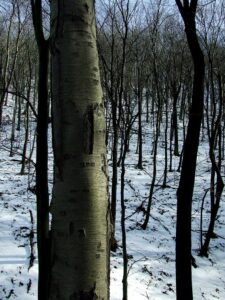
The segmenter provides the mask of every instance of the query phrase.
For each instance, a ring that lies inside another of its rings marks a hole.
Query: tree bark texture
[[[63,1],[51,0],[51,7],[52,94],[53,100],[53,142],[55,162],[53,197],[51,208],[52,218],[52,240],[51,263],[50,294],[49,300],[98,299],[105,300],[109,299],[109,235],[108,228],[109,212],[107,187],[108,183],[106,150],[105,141],[105,121],[96,44],[96,33],[95,24],[94,1],[90,0],[69,0]]]

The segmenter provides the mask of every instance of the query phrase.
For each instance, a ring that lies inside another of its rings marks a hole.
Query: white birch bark
[[[105,138],[105,121],[100,80],[97,49],[96,44],[95,13],[92,0],[51,0],[52,73],[53,121],[53,140],[55,159],[55,177],[51,209],[52,217],[52,261],[49,300],[98,299],[105,300],[109,299],[109,248],[107,174]]]

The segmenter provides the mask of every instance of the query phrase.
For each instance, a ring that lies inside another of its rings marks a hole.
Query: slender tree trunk
[[[157,156],[158,144],[160,128],[160,112],[159,114],[160,109],[159,107],[158,112],[158,114],[156,122],[156,129],[154,141],[153,156],[153,171],[152,178],[149,195],[148,199],[148,203],[146,213],[145,219],[141,227],[145,230],[147,228],[149,221],[152,204],[153,196],[154,192],[155,184],[157,173]]]
[[[123,281],[122,279],[123,287],[123,300],[127,300],[128,298],[128,285],[127,281],[128,271],[128,260],[127,251],[126,232],[126,226],[125,222],[126,216],[126,209],[124,196],[125,182],[125,162],[127,150],[127,136],[125,136],[124,143],[125,141],[121,163],[121,226],[122,236],[123,256]],[[127,135],[128,133],[126,132],[123,134]]]
[[[16,130],[19,131],[20,131],[21,125],[21,101],[22,101],[20,97],[18,99],[18,104],[17,119],[17,123]]]
[[[148,90],[146,92],[146,123],[149,123],[149,104],[150,94]]]
[[[13,110],[12,123],[11,131],[10,144],[10,157],[13,157],[14,155],[14,147],[15,135],[16,119],[16,114],[18,101],[18,97],[16,94],[15,99],[15,101]]]
[[[164,151],[165,163],[164,168],[163,183],[162,187],[164,188],[167,187],[167,181],[168,165],[168,140],[167,142],[168,136],[168,101],[168,97],[166,97],[165,104],[165,115],[166,113],[165,120],[165,125],[164,138],[165,146]]]
[[[39,60],[38,83],[38,106],[37,129],[36,152],[36,188],[37,210],[37,241],[39,265],[38,290],[38,300],[48,300],[50,265],[50,247],[49,224],[49,203],[48,180],[48,118],[49,114],[48,85],[48,74],[49,52],[49,44],[47,40],[45,40],[42,25],[42,2],[40,1],[31,0],[32,12],[36,40],[38,48]]]
[[[48,295],[49,282],[50,252],[49,219],[49,202],[48,179],[48,108],[48,42],[42,44],[40,53],[39,54],[39,71],[38,94],[38,116],[37,120],[36,161],[36,186],[37,208],[37,224],[38,244],[39,266],[39,280],[38,291],[39,299],[42,300],[47,299]]]
[[[174,135],[174,154],[175,156],[179,156],[179,151],[178,134],[178,130],[177,113],[177,104],[179,93],[179,91],[174,91],[173,94],[173,104],[172,121],[172,128]]]
[[[25,129],[24,142],[22,156],[21,165],[21,169],[20,174],[23,175],[25,174],[26,158],[27,148],[29,132],[29,106],[27,102],[25,110]]]
[[[126,157],[129,147],[130,133],[132,126],[136,119],[138,115],[131,117],[131,113],[129,109],[130,105],[130,97],[126,97],[125,100],[125,105],[127,105],[127,112],[124,112],[123,115],[126,115],[125,118],[123,125],[123,131],[122,129],[123,138],[122,143],[123,145],[121,161],[121,216],[121,226],[122,236],[123,258],[123,277],[122,281],[123,285],[123,300],[127,300],[128,298],[128,261],[127,248],[126,225],[126,209],[124,191],[125,193],[125,180],[126,164],[125,166]]]
[[[176,244],[176,273],[177,295],[177,300],[189,299],[189,300],[193,299],[192,289],[191,250],[191,226],[192,200],[195,177],[196,161],[199,142],[199,137],[203,111],[204,91],[204,57],[198,41],[196,29],[195,19],[197,4],[197,0],[188,1],[184,1],[184,5],[181,4],[181,1],[175,0],[184,21],[186,34],[194,65],[194,75],[191,110],[190,109],[187,133],[184,145],[184,150],[181,173],[180,181],[177,193],[177,221]]]
[[[21,175],[24,175],[25,173],[25,168],[27,160],[26,156],[28,143],[29,133],[29,124],[30,120],[29,107],[29,101],[26,102],[25,115],[25,130],[24,143],[22,156],[21,167],[21,172],[20,170]],[[31,73],[31,63],[29,54],[28,52],[29,60],[29,78],[27,78],[26,97],[28,100],[30,99],[31,91],[32,71]]]
[[[113,134],[112,157],[112,177],[111,198],[111,218],[112,228],[111,245],[111,249],[112,251],[116,251],[117,247],[117,243],[115,237],[115,232],[116,212],[117,192],[118,171],[117,168],[118,147],[118,138],[117,109],[117,97],[115,97],[115,98],[112,102],[112,114]]]
[[[129,19],[129,8],[127,5],[127,11],[124,13],[122,5],[120,8],[122,12],[122,20],[124,27],[124,32],[122,37],[122,49],[120,65],[117,66],[118,75],[114,81],[115,76],[112,72],[114,70],[113,66],[114,62],[114,56],[113,58],[114,50],[114,35],[112,41],[111,66],[111,82],[116,85],[113,86],[111,91],[115,90],[114,91],[114,98],[112,102],[112,117],[114,137],[113,140],[113,166],[112,185],[111,206],[112,228],[113,231],[111,237],[111,250],[115,251],[117,247],[117,243],[115,237],[116,208],[117,194],[117,182],[118,176],[117,171],[118,173],[117,167],[119,167],[121,162],[122,156],[122,142],[121,140],[120,154],[118,159],[118,144],[119,138],[118,131],[119,131],[122,112],[123,106],[122,108],[124,93],[124,76],[125,72],[126,56],[127,42],[129,26],[128,27]],[[119,3],[116,4],[120,5]]]
[[[211,208],[211,212],[210,221],[206,235],[204,243],[201,247],[200,251],[200,255],[208,257],[208,252],[209,246],[211,239],[214,235],[214,229],[222,195],[224,187],[224,182],[221,173],[221,148],[220,144],[221,136],[221,123],[223,112],[224,98],[223,94],[223,90],[220,76],[218,76],[219,103],[218,114],[216,118],[217,106],[214,98],[213,104],[214,102],[213,109],[215,110],[212,114],[211,123],[212,121],[211,130],[211,134],[209,131],[209,142],[210,146],[209,155],[211,162],[212,166],[211,167],[211,179],[210,188]],[[215,152],[217,141],[218,143],[218,156]]]
[[[170,129],[170,137],[169,152],[169,172],[172,172],[173,170],[173,126],[172,117],[171,115],[170,126],[171,124]]]
[[[138,117],[138,161],[137,168],[139,169],[143,169],[142,162],[142,148],[143,144],[142,127],[142,88],[140,84],[140,82],[138,82],[138,114],[139,112]],[[140,81],[139,76],[141,75],[138,75],[138,81]],[[138,73],[140,72],[138,68]]]
[[[11,47],[10,46],[10,41],[11,31],[13,23],[13,19],[15,12],[15,3],[13,3],[12,8],[12,12],[9,19],[9,27],[7,32],[6,45],[6,56],[4,57],[4,61],[3,66],[0,67],[2,68],[1,73],[0,90],[0,128],[2,127],[3,109],[5,99],[7,92],[6,90],[8,78],[8,74],[9,70],[8,71],[9,66],[10,52]]]
[[[54,176],[53,197],[51,208],[52,216],[52,237],[51,260],[50,300],[85,299],[89,300],[94,299],[109,300],[109,234],[108,230],[109,210],[107,187],[108,182],[106,149],[105,144],[105,121],[97,53],[94,4],[93,0],[63,1],[51,1],[51,30],[52,42],[51,46],[52,56],[53,141],[55,164]]]

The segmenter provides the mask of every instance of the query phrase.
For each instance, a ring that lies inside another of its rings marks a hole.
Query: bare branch
[[[184,8],[180,0],[175,0],[178,8],[181,14],[182,16],[183,14],[183,12]]]
[[[185,9],[188,9],[189,7],[189,0],[183,0],[184,5],[183,5]]]
[[[216,0],[212,0],[204,4],[201,4],[201,7],[204,7],[209,5],[213,3],[214,2],[216,2]]]
[[[190,8],[192,12],[196,13],[197,6],[198,2],[198,0],[191,0]]]
[[[28,104],[33,113],[36,118],[38,117],[37,114],[37,113],[34,107],[27,97],[20,93],[15,91],[0,89],[0,91],[3,91],[7,93],[12,95],[17,96],[25,100]]]

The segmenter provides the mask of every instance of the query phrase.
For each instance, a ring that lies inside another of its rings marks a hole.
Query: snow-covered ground
[[[126,185],[125,190],[126,208],[127,248],[129,257],[128,298],[132,300],[149,299],[153,300],[176,299],[175,290],[175,238],[176,216],[176,191],[179,181],[179,174],[176,170],[179,158],[174,158],[174,171],[168,174],[168,188],[161,189],[164,162],[163,141],[159,141],[159,153],[157,159],[157,168],[158,172],[149,226],[144,231],[140,227],[144,219],[143,211],[139,208],[146,205],[151,181],[152,159],[151,151],[152,147],[151,134],[145,135],[144,153],[144,169],[139,171],[136,167],[137,161],[137,154],[135,154],[137,137],[134,133],[126,162]],[[6,130],[1,137],[0,147],[1,151],[0,162],[0,300],[11,299],[29,300],[37,299],[37,259],[30,268],[31,245],[37,241],[32,235],[35,225],[30,220],[35,217],[35,195],[27,188],[29,183],[31,187],[35,184],[33,176],[20,175],[20,164],[21,156],[16,154],[12,157],[9,156],[7,137],[9,134]],[[199,233],[200,213],[200,205],[206,189],[209,188],[210,172],[210,166],[208,158],[208,144],[205,140],[200,146],[193,205],[193,254],[198,268],[193,268],[193,279],[194,299],[225,299],[225,215],[224,192],[215,231],[217,238],[212,240],[210,247],[210,253],[208,259],[197,256],[200,243]],[[118,186],[118,204],[116,237],[119,245],[117,252],[111,254],[111,300],[122,300],[122,274],[123,273],[120,222],[120,186]],[[206,231],[209,214],[209,199],[207,198],[208,207],[204,211],[204,228]],[[150,125],[146,125],[146,131],[150,131]],[[112,163],[109,159],[109,170]],[[35,171],[31,168],[32,174]]]
[[[34,216],[35,214],[35,198],[33,194],[27,190],[28,182],[28,175],[19,175],[21,165],[14,159],[22,159],[16,156],[10,159],[8,151],[1,149],[0,170],[0,279],[0,299],[18,299],[25,300],[36,299],[37,275],[37,262],[34,263],[34,266],[29,269],[29,265],[31,252],[30,243],[30,235],[33,229],[31,222],[30,210]]]

